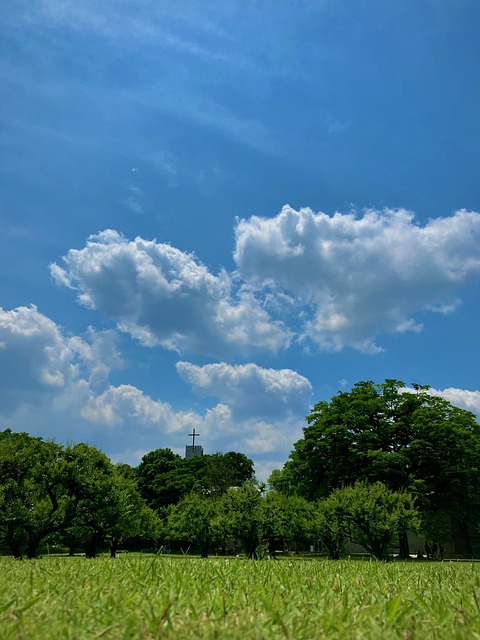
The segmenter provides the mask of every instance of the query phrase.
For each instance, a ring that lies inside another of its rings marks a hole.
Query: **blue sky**
[[[480,42],[480,6],[476,0],[338,0],[183,2],[139,0],[6,0],[0,27],[1,126],[0,133],[0,424],[62,442],[87,440],[117,460],[137,464],[144,452],[163,446],[182,453],[194,426],[207,453],[237,449],[253,458],[260,478],[286,461],[311,406],[360,381],[393,378],[426,384],[455,403],[480,414],[480,342],[478,335],[480,264]]]

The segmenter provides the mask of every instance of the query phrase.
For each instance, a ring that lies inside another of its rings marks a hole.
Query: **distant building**
[[[195,445],[195,438],[201,434],[196,433],[195,428],[193,428],[192,433],[188,434],[192,439],[192,445],[186,445],[185,455],[185,459],[187,459],[203,455],[203,447],[199,445]]]
[[[186,445],[185,456],[186,460],[187,459],[203,455],[203,447],[199,445]]]

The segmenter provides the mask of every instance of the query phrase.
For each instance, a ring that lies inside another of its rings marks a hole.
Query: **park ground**
[[[201,558],[123,554],[114,560],[105,557],[89,560],[82,557],[50,557],[29,561],[16,561],[11,558],[0,558],[0,637],[4,640],[39,640],[61,638],[80,640],[97,638],[150,640],[156,638],[189,640],[214,638],[251,640],[270,639],[312,640],[318,638],[381,639],[480,639],[480,562],[390,562],[291,558],[251,561],[240,558]]]

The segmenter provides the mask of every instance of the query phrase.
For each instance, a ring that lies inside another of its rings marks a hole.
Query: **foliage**
[[[294,479],[289,466],[285,465],[283,469],[274,469],[268,478],[267,485],[270,491],[278,493],[287,496],[298,494],[297,488],[294,483]]]
[[[414,393],[405,392],[403,381],[387,380],[378,386],[372,382],[358,382],[350,392],[340,392],[328,402],[317,402],[307,420],[308,426],[304,428],[304,437],[296,443],[289,460],[282,471],[271,476],[269,482],[279,489],[297,493],[311,500],[326,498],[334,489],[361,481],[372,483],[380,481],[395,491],[407,490],[415,496],[430,538],[435,539],[438,534],[437,529],[428,527],[445,513],[451,521],[447,539],[454,539],[457,553],[471,553],[472,539],[480,521],[480,427],[471,413],[456,407],[442,398],[430,395],[426,386],[414,385]]]
[[[420,525],[420,519],[411,495],[407,493],[393,492],[380,482],[371,484],[359,482],[354,486],[336,490],[330,497],[340,505],[344,504],[337,513],[350,524],[349,532],[351,540],[361,545],[373,556],[378,559],[384,559],[391,553],[395,537],[399,530],[418,530]]]
[[[140,464],[136,469],[137,483],[141,495],[148,505],[155,509],[160,510],[164,507],[177,502],[183,493],[189,493],[182,482],[179,488],[178,470],[181,468],[182,460],[178,454],[173,453],[170,449],[157,449],[144,455]]]
[[[64,449],[60,445],[32,437],[25,433],[15,433],[8,430],[0,433],[0,537],[6,541],[15,557],[19,558],[26,554],[30,559],[37,555],[40,542],[53,536],[61,537],[71,546],[82,546],[88,555],[95,556],[99,546],[108,543],[113,556],[118,544],[127,537],[133,536],[156,537],[159,525],[157,516],[147,507],[138,492],[126,464],[116,468],[102,452],[85,444],[70,445]]]
[[[217,453],[212,455],[205,455],[195,459],[203,461],[203,465],[196,474],[196,488],[205,495],[214,495],[218,496],[223,494],[229,489],[233,487],[238,487],[246,483],[254,481],[254,466],[252,461],[244,454],[236,452],[228,452],[224,454]]]
[[[219,521],[225,532],[243,543],[244,548],[248,558],[257,558],[258,549],[263,537],[264,515],[262,511],[262,494],[256,486],[246,484],[242,486],[229,489],[221,499]]]
[[[158,449],[145,455],[136,470],[139,491],[149,505],[161,512],[169,505],[176,504],[192,491],[196,491],[211,496],[219,496],[226,492],[230,487],[239,486],[254,479],[253,462],[243,454],[234,452],[200,456],[187,459],[183,459],[169,449]]]
[[[343,555],[346,542],[350,539],[351,523],[346,513],[344,496],[342,490],[336,490],[324,500],[318,502],[317,506],[315,523],[316,527],[316,535],[322,542],[326,548],[330,559],[337,560]]]
[[[9,546],[15,558],[20,558],[24,554],[31,558],[36,556],[39,543],[49,535],[62,529],[69,516],[70,506],[68,497],[65,493],[60,472],[61,464],[60,460],[61,448],[52,442],[45,442],[38,438],[34,438],[25,433],[15,433],[7,430],[0,433],[0,534]]]
[[[314,526],[315,514],[314,505],[301,497],[295,496],[286,496],[272,490],[262,501],[261,509],[263,538],[268,541],[270,554],[275,556],[276,541],[283,545],[285,540],[292,540],[296,545],[299,541],[312,539],[315,530]]]
[[[219,510],[218,499],[205,496],[201,494],[192,492],[176,505],[172,505],[169,509],[168,522],[168,528],[169,536],[174,540],[183,541],[200,545],[202,557],[207,557],[211,544],[222,538],[222,528],[218,518]]]

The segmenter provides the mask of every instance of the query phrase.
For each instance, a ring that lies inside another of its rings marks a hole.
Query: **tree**
[[[71,445],[66,448],[63,457],[64,466],[63,473],[64,479],[70,500],[71,516],[66,531],[66,537],[77,546],[84,548],[87,557],[95,557],[100,546],[106,544],[106,534],[109,527],[116,522],[119,517],[119,497],[113,465],[106,455],[94,447],[81,443],[76,445]]]
[[[336,490],[330,494],[327,498],[317,503],[315,526],[316,533],[319,538],[327,549],[330,559],[337,560],[343,555],[346,542],[350,539],[351,522],[347,516],[345,501],[343,495],[342,490]]]
[[[285,465],[283,469],[274,469],[268,478],[267,485],[270,491],[281,494],[285,496],[295,495],[298,493],[297,488],[294,483],[294,479],[289,466]]]
[[[399,530],[418,530],[421,522],[418,512],[414,505],[414,499],[410,494],[391,491],[382,482],[376,482],[372,484],[357,482],[355,486],[337,490],[336,498],[339,502],[344,501],[345,516],[351,523],[350,535],[353,541],[361,545],[372,555],[378,559],[384,559],[391,553],[395,537]]]
[[[261,505],[262,525],[262,534],[269,544],[269,552],[273,556],[276,547],[275,543],[278,542],[283,545],[286,540],[293,541],[296,551],[298,551],[298,543],[302,540],[311,540],[314,532],[315,509],[313,504],[298,496],[287,496],[275,491],[270,491],[262,501]]]
[[[274,481],[276,485],[293,487],[295,492],[311,500],[327,497],[334,489],[360,481],[372,483],[380,481],[393,491],[410,491],[415,497],[430,539],[435,539],[436,531],[429,526],[443,514],[450,520],[449,539],[453,541],[457,552],[471,553],[480,517],[480,428],[473,414],[454,406],[443,398],[432,396],[426,386],[414,385],[413,393],[406,392],[404,382],[387,380],[380,385],[369,382],[358,382],[350,392],[340,392],[328,402],[317,402],[308,418],[303,438],[295,444],[289,460]],[[401,531],[403,554],[407,553],[405,532]]]
[[[130,478],[130,472],[123,466],[114,466],[106,455],[94,447],[83,444],[67,447],[64,454],[64,474],[72,506],[72,516],[66,529],[66,535],[70,543],[84,548],[88,557],[95,557],[100,547],[108,545],[111,557],[115,557],[119,544],[128,538],[139,537],[155,540],[160,530],[160,522],[157,515],[145,504],[138,491],[134,480]]]
[[[301,496],[292,495],[287,497],[285,507],[288,525],[287,532],[287,537],[294,542],[296,552],[298,553],[298,545],[299,541],[312,540],[314,531],[315,510],[314,505]]]
[[[219,496],[225,493],[230,487],[237,487],[254,480],[254,467],[253,462],[245,454],[234,452],[228,452],[224,454],[218,453],[191,459],[191,461],[198,460],[204,461],[204,465],[196,472],[196,479],[195,484],[197,489],[206,495],[215,495]]]
[[[103,527],[103,536],[109,546],[110,557],[114,558],[120,545],[129,539],[136,538],[141,538],[156,545],[159,536],[162,528],[160,518],[143,500],[138,492],[135,483],[128,479],[115,473],[114,486],[114,498],[109,510],[109,517],[104,520]]]
[[[357,482],[355,485],[334,490],[326,499],[318,503],[316,524],[318,534],[327,549],[331,559],[339,559],[343,553],[345,544],[348,539],[361,545],[377,559],[384,559],[391,553],[393,544],[399,529],[419,530],[420,522],[419,514],[414,505],[414,499],[410,494],[393,492],[380,482],[373,483]]]
[[[26,555],[31,559],[37,555],[40,542],[48,536],[61,530],[69,516],[68,498],[65,494],[61,478],[61,447],[52,442],[45,442],[40,438],[34,438],[25,433],[15,433],[10,430],[0,432],[0,531],[16,559]]]
[[[200,546],[201,556],[207,558],[212,543],[218,540],[222,530],[217,517],[219,507],[217,498],[207,497],[193,491],[176,505],[171,505],[169,509],[168,522],[168,529],[170,537],[174,540],[183,541]]]
[[[144,455],[140,464],[136,469],[137,483],[140,494],[150,507],[159,510],[169,505],[178,502],[181,496],[183,488],[179,490],[178,481],[175,483],[175,472],[182,466],[182,458],[167,448],[154,450]]]
[[[106,531],[106,537],[110,550],[110,556],[114,557],[120,544],[137,539],[150,543],[156,547],[160,536],[163,531],[162,523],[157,513],[147,505],[139,493],[136,481],[135,470],[125,463],[116,463],[113,468],[118,495],[118,516]]]
[[[166,507],[172,504],[176,504],[193,490],[210,496],[223,494],[229,488],[233,486],[239,486],[254,479],[253,468],[253,462],[243,454],[234,452],[200,456],[187,459],[183,459],[169,449],[158,449],[145,455],[136,470],[139,490],[142,496],[151,507],[163,512]]]
[[[258,554],[258,549],[263,537],[264,516],[262,512],[262,498],[261,491],[250,483],[239,487],[230,488],[222,497],[220,507],[221,511],[220,518],[220,524],[228,534],[240,541],[243,545],[248,558],[256,558]]]
[[[270,491],[262,501],[261,506],[262,534],[263,538],[267,541],[269,554],[274,558],[276,555],[277,544],[284,546],[285,540],[290,539],[289,518],[287,503],[290,498],[274,491]]]
[[[83,546],[88,556],[94,556],[99,546],[108,544],[113,557],[119,543],[127,538],[141,536],[154,539],[159,533],[159,519],[146,505],[137,490],[131,468],[126,465],[114,466],[104,453],[83,443],[66,447],[21,433],[0,432],[0,536],[8,544],[15,558],[36,557],[41,542],[54,536],[66,540],[70,546]]]

